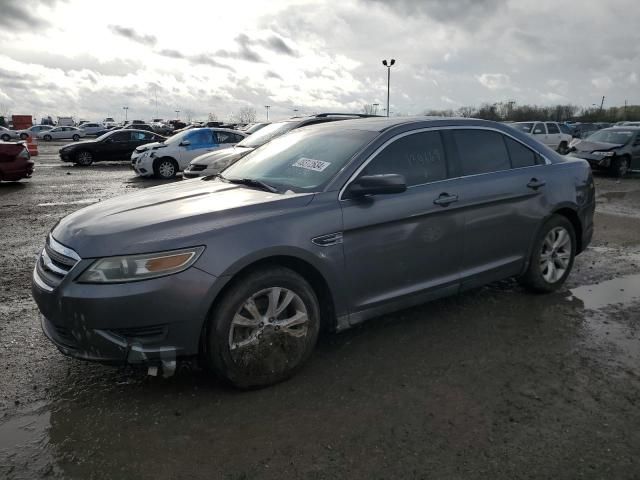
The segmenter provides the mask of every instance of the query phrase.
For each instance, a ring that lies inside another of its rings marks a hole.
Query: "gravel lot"
[[[33,179],[0,187],[0,478],[236,479],[251,478],[367,478],[640,478],[640,448],[640,174],[620,181],[597,175],[598,202],[595,237],[591,247],[578,258],[565,290],[545,297],[526,293],[510,280],[377,319],[349,332],[324,337],[307,368],[290,381],[271,388],[243,393],[228,388],[194,368],[183,367],[172,379],[149,377],[142,372],[85,363],[63,357],[41,333],[37,309],[30,295],[30,270],[48,232],[60,218],[84,205],[160,183],[135,177],[126,162],[80,168],[58,162],[58,144],[41,144]]]

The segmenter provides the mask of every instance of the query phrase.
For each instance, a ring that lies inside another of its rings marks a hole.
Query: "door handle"
[[[433,203],[444,207],[448,206],[453,203],[458,201],[458,196],[456,195],[451,195],[447,193],[441,193],[437,199],[435,199]]]
[[[527,185],[527,187],[536,190],[546,185],[546,182],[543,180],[539,180],[536,178],[532,178]]]

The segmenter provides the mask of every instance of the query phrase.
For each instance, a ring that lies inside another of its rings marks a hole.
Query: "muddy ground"
[[[509,280],[372,321],[352,331],[323,337],[308,367],[292,380],[271,388],[244,393],[232,390],[196,369],[183,369],[170,379],[145,376],[144,372],[102,366],[65,358],[41,334],[36,307],[30,296],[30,274],[47,232],[60,218],[86,204],[159,183],[135,178],[126,163],[104,164],[82,169],[58,162],[56,144],[41,145],[34,178],[19,183],[0,185],[0,478],[236,479],[431,478],[588,478],[611,479],[640,478],[640,174],[620,181],[597,176],[598,201],[595,237],[591,247],[578,258],[565,290],[552,295],[531,295]]]

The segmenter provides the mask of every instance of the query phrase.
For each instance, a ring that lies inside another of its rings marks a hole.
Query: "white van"
[[[131,166],[139,176],[154,176],[165,179],[171,178],[188,166],[191,160],[200,155],[223,148],[231,147],[245,138],[247,134],[236,130],[217,128],[194,128],[179,133],[169,138],[164,142],[146,144],[136,148],[131,157]]]

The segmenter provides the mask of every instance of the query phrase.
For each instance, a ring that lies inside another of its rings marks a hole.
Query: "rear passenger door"
[[[438,130],[413,133],[397,137],[371,158],[358,176],[385,174],[401,174],[406,178],[408,189],[403,193],[340,199],[343,216],[343,245],[346,269],[350,287],[351,313],[379,307],[392,301],[405,302],[415,298],[414,294],[438,291],[442,293],[457,292],[464,221],[464,215],[456,201],[456,195],[462,195],[456,180],[448,180],[448,168],[442,137]]]
[[[560,130],[557,124],[553,122],[546,122],[547,133],[548,131],[546,145],[553,149],[557,150],[561,140]]]
[[[459,204],[465,210],[465,223],[461,271],[463,288],[476,286],[520,273],[528,256],[530,245],[547,213],[544,194],[546,165],[541,157],[525,145],[511,137],[493,130],[477,129],[455,129],[449,131],[451,155],[455,160],[455,172],[461,180]]]

